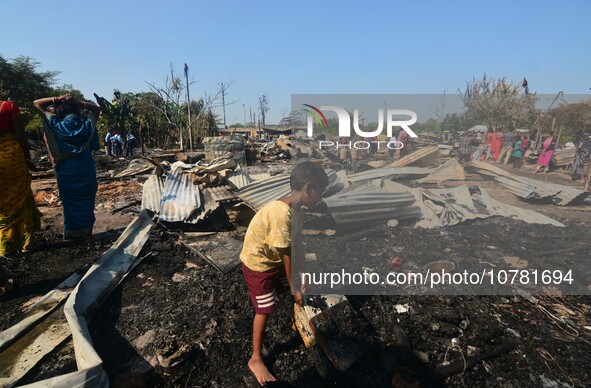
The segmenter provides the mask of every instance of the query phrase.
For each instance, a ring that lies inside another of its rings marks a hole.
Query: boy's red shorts
[[[278,301],[277,295],[289,290],[289,284],[285,272],[285,268],[281,266],[275,269],[264,272],[259,272],[249,269],[246,265],[242,264],[242,271],[248,288],[250,299],[256,314],[263,315],[268,315],[275,311],[276,302]]]

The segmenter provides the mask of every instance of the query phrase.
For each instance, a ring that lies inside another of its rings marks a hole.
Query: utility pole
[[[245,104],[243,104],[243,121],[244,127],[246,127],[245,108]]]
[[[218,84],[220,85],[222,97],[223,113],[223,117],[224,129],[227,129],[226,122],[225,100],[225,94],[226,88],[225,88],[223,83]]]
[[[191,123],[191,118],[190,97],[189,92],[188,71],[188,66],[185,62],[184,67],[184,71],[186,82],[186,97],[187,101],[188,117],[188,122],[189,144],[189,149],[192,153],[193,149],[193,141]]]

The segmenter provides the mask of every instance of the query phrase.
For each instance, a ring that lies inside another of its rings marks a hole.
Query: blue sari
[[[95,220],[94,211],[96,194],[98,187],[95,165],[91,150],[98,150],[100,146],[97,132],[92,119],[72,114],[59,121],[55,115],[47,115],[45,123],[45,132],[50,151],[54,160],[56,177],[58,185],[59,194],[62,201],[64,214],[64,239],[86,237],[92,235],[92,230]]]

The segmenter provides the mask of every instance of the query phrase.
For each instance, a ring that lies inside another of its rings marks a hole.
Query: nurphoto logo
[[[412,138],[418,138],[417,134],[409,126],[417,122],[417,115],[414,111],[405,109],[387,109],[385,116],[384,109],[378,109],[378,121],[377,128],[373,130],[365,130],[360,128],[359,123],[359,109],[354,109],[352,114],[353,118],[353,129],[356,135],[365,139],[369,138],[372,139],[382,134],[384,127],[384,121],[386,121],[386,136],[390,139],[393,137],[395,128],[400,128],[404,131]],[[307,137],[313,137],[314,127],[314,120],[320,127],[329,128],[329,123],[323,111],[331,111],[335,112],[338,118],[338,134],[339,138],[351,138],[351,120],[349,112],[344,108],[337,106],[321,106],[318,108],[309,104],[303,104],[306,108],[302,109],[307,113]],[[377,143],[378,149],[383,142],[390,149],[398,149],[402,148],[402,143],[398,141],[377,141],[379,140],[347,142],[342,143],[326,140],[319,140],[319,146],[321,149],[330,147],[341,148],[347,148],[366,149],[370,147],[370,143]],[[409,117],[401,121],[400,117]]]

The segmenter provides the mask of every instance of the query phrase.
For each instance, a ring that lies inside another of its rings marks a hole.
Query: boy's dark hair
[[[57,116],[58,120],[63,120],[66,116],[70,114],[75,114],[79,116],[80,112],[79,108],[75,105],[68,103],[60,103],[55,106],[55,115]]]
[[[321,166],[310,161],[303,161],[296,165],[291,172],[290,183],[291,190],[295,191],[299,191],[306,183],[310,183],[317,188],[326,188],[329,183],[328,177]]]

